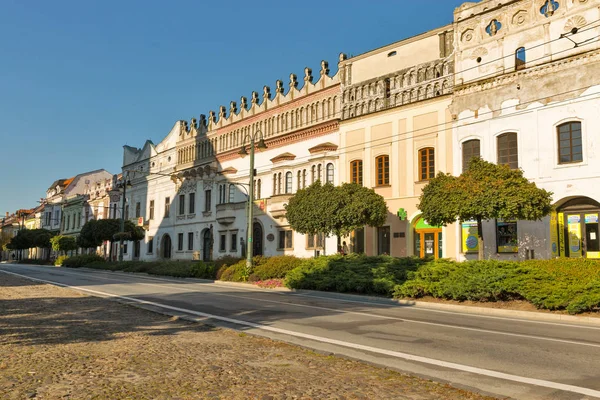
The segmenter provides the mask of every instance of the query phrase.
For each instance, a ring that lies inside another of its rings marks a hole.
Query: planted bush
[[[497,261],[492,260],[457,263],[452,261],[440,260],[426,264],[410,274],[406,282],[398,285],[394,288],[394,296],[418,298],[425,296],[462,301],[466,300],[479,301],[495,301],[517,299],[527,300],[540,309],[565,310],[571,313],[577,313],[600,310],[600,262],[582,259],[554,259],[552,260],[534,260],[523,262]]]
[[[396,258],[388,256],[369,256],[353,254],[348,256],[335,255],[303,260],[299,266],[288,273],[285,282],[287,287],[297,289],[307,289],[329,291],[383,295],[391,296],[395,285],[402,283],[406,280],[408,272],[415,270],[427,261],[417,258]]]
[[[302,259],[292,256],[273,256],[275,257],[261,258],[257,264],[256,263],[248,279],[250,281],[260,281],[272,279],[280,279],[285,277],[288,272],[301,265],[303,261]]]
[[[90,264],[94,262],[105,262],[104,258],[96,254],[90,254],[88,255],[82,255],[72,256],[63,260],[62,266],[72,268],[76,268],[85,267]]]

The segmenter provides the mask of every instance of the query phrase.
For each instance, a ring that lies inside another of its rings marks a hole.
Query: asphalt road
[[[263,290],[195,280],[151,277],[144,275],[98,271],[2,264],[0,270],[52,283],[68,286],[92,295],[114,298],[118,300],[193,318],[313,348],[317,350],[339,354],[452,384],[456,386],[491,395],[521,399],[585,399],[600,398],[600,327],[473,315],[396,305],[383,301],[358,300],[354,297],[312,292],[292,293]]]

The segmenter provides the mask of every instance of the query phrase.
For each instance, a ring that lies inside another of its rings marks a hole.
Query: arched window
[[[515,55],[515,69],[516,71],[527,68],[526,67],[526,52],[524,47],[521,47],[516,50]]]
[[[422,181],[428,180],[435,177],[435,155],[434,148],[430,147],[419,150],[419,179]]]
[[[292,193],[292,172],[288,172],[287,171],[286,176],[285,193],[287,194]]]
[[[233,203],[235,200],[235,186],[234,184],[230,184],[229,187],[228,201],[229,203]]]
[[[559,164],[580,162],[583,160],[582,153],[582,143],[581,124],[582,123],[575,121],[562,124],[557,127],[559,155],[558,153]]]
[[[277,193],[280,194],[282,193],[282,172],[278,173],[277,188]]]
[[[471,159],[475,157],[480,157],[480,142],[478,139],[474,139],[462,143],[462,168],[463,172],[468,169],[468,165]]]
[[[317,180],[321,181],[322,179],[322,166],[323,165],[319,164],[317,166]]]
[[[305,188],[306,188],[307,178],[307,171],[305,168],[302,173],[302,187]]]
[[[302,172],[299,170],[297,173],[297,190],[300,190],[302,187]]]
[[[273,195],[274,197],[277,193],[277,174],[274,174],[273,177]]]
[[[326,183],[329,183],[334,184],[334,167],[333,163],[328,163],[326,167]]]
[[[260,199],[261,197],[261,179],[258,179],[254,181],[254,199]]]
[[[363,184],[363,164],[362,160],[355,160],[350,163],[351,175],[351,182],[362,186]]]
[[[517,133],[512,132],[510,133],[505,133],[497,137],[497,163],[500,165],[508,165],[512,169],[518,169],[518,150]]]
[[[316,180],[316,167],[314,164],[311,168],[311,184],[315,182]]]
[[[389,155],[383,155],[377,157],[375,161],[376,167],[376,186],[384,186],[389,185],[390,180],[389,179]]]

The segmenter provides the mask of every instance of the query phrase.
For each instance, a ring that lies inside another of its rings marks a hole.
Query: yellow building
[[[384,197],[388,205],[389,215],[385,225],[379,228],[366,228],[345,239],[350,251],[401,256],[411,255],[456,258],[456,229],[430,226],[420,217],[417,205],[422,188],[440,171],[452,172],[452,119],[449,109],[452,99],[453,77],[453,31],[450,25],[347,59],[343,54],[340,58],[340,78],[342,86],[342,97],[340,131],[339,175],[341,181],[358,183],[371,188]]]

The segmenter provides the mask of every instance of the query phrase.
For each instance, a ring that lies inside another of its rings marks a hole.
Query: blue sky
[[[0,184],[0,213],[34,207],[54,180],[101,168],[114,173],[120,169],[123,144],[141,147],[147,138],[158,144],[178,119],[186,120],[235,101],[269,85],[273,93],[276,79],[282,79],[286,86],[291,72],[302,78],[304,66],[311,67],[317,77],[321,59],[328,60],[333,74],[336,70],[339,52],[356,55],[451,22],[453,9],[463,2],[454,0],[384,1],[333,0],[321,2],[253,1],[202,2],[183,0],[171,1],[43,1],[3,0],[0,15]]]

